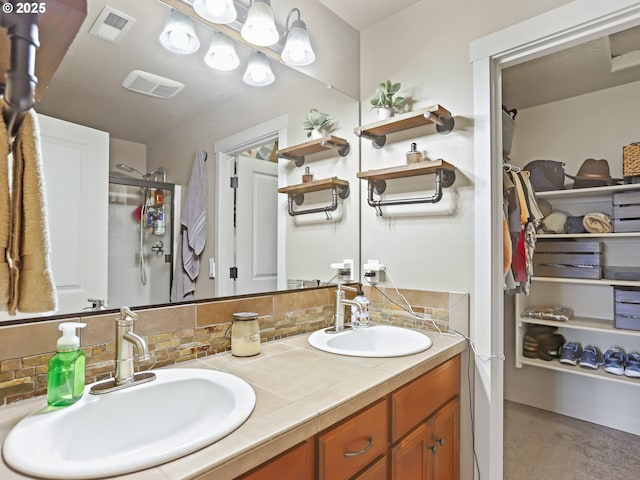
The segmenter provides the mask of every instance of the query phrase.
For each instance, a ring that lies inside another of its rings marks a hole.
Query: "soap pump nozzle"
[[[59,325],[58,329],[63,332],[62,336],[57,340],[57,351],[70,351],[77,350],[80,345],[80,340],[76,333],[76,329],[82,328],[86,327],[86,323],[72,322],[66,322]]]

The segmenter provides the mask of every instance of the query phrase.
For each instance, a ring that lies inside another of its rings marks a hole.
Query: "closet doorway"
[[[474,100],[475,186],[475,215],[476,219],[475,252],[475,291],[476,295],[471,326],[472,338],[478,350],[492,353],[491,360],[476,362],[475,391],[476,444],[480,474],[484,478],[502,478],[503,434],[504,365],[502,361],[505,346],[502,262],[496,259],[502,259],[502,134],[501,130],[502,70],[533,59],[640,24],[640,1],[619,1],[614,5],[586,0],[578,0],[473,42],[470,49],[474,75]],[[486,222],[486,212],[491,212],[490,222]]]

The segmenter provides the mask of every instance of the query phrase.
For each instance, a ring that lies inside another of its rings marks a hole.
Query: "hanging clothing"
[[[10,284],[8,310],[11,315],[19,312],[32,313],[53,311],[57,309],[57,296],[49,259],[49,233],[46,209],[44,175],[41,156],[39,128],[34,110],[30,110],[25,116],[12,146],[13,160],[11,202],[11,221],[9,245]]]
[[[181,220],[181,236],[178,247],[178,259],[176,263],[173,284],[171,291],[171,301],[182,301],[193,294],[195,290],[195,281],[199,273],[200,261],[199,257],[204,248],[206,240],[206,208],[207,186],[207,175],[205,163],[206,152],[200,147],[194,155],[191,172],[187,188]]]
[[[2,114],[0,114],[0,311],[6,311],[8,307],[10,287],[10,277],[8,259],[8,254],[10,223],[10,210],[9,179],[8,164],[9,146],[7,128]]]

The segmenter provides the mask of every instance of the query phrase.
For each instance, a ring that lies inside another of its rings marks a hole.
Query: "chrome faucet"
[[[356,292],[358,292],[358,289],[351,287],[339,284],[336,293],[336,302],[335,321],[334,326],[324,330],[328,333],[336,333],[352,327],[349,325],[345,325],[344,318],[344,312],[345,306],[354,306],[362,313],[364,313],[364,306],[358,302],[351,300],[345,298],[345,290]]]
[[[155,374],[151,372],[143,372],[136,375],[134,371],[134,347],[139,361],[147,361],[151,359],[147,343],[142,337],[133,332],[134,321],[138,316],[125,306],[120,309],[120,316],[115,320],[116,326],[115,338],[116,346],[115,373],[114,378],[108,380],[108,381],[96,384],[91,388],[90,393],[95,394],[99,394],[106,393],[153,380],[155,378]]]

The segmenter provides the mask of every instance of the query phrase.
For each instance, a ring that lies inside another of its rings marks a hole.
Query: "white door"
[[[89,305],[87,298],[107,299],[107,254],[109,139],[108,133],[38,114],[40,129],[42,158],[45,180],[46,196],[51,248],[50,260],[58,296],[59,313],[78,312]]]
[[[236,218],[236,265],[237,269],[236,294],[244,294],[277,290],[277,199],[278,180],[277,163],[257,159],[239,155],[237,159]]]

